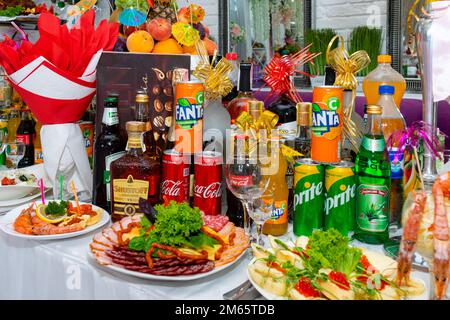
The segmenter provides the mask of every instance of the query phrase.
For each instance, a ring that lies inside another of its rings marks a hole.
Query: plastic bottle
[[[406,82],[402,75],[392,68],[391,64],[392,62],[392,57],[389,55],[378,55],[378,67],[368,74],[366,78],[363,81],[363,89],[368,105],[373,105],[377,104],[379,97],[379,89],[380,85],[389,85],[394,86],[395,90],[395,94],[394,99],[397,106],[400,107],[402,100],[406,90]]]
[[[391,163],[391,182],[390,205],[390,224],[394,229],[394,230],[401,227],[401,219],[404,200],[403,189],[403,170],[404,154],[398,151],[398,148],[394,140],[394,145],[388,149],[388,151]],[[386,141],[388,141],[392,134],[406,128],[406,124],[403,116],[400,112],[394,100],[394,96],[395,90],[393,86],[384,85],[379,87],[380,98],[377,104],[382,107],[382,130]]]

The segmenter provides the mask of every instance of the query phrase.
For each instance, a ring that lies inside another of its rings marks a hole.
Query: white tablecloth
[[[48,242],[27,240],[15,238],[0,232],[0,299],[85,299],[89,300],[100,299],[144,299],[148,300],[159,299],[197,299],[201,300],[210,299],[222,299],[222,295],[247,280],[246,272],[247,258],[243,258],[229,269],[206,278],[187,282],[148,281],[110,272],[97,265],[88,255],[89,249],[89,244],[93,234],[71,239]]]

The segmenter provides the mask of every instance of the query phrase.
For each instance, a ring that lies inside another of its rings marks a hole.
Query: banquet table
[[[101,299],[112,300],[141,300],[167,300],[172,299],[193,300],[216,300],[223,299],[223,294],[235,288],[247,280],[246,269],[249,259],[244,257],[230,268],[205,278],[186,282],[172,281],[152,281],[140,279],[106,270],[99,266],[89,255],[89,244],[95,232],[75,238],[53,241],[38,241],[15,238],[0,232],[0,299],[60,299],[93,300]]]

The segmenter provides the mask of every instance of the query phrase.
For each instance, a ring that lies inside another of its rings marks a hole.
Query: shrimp
[[[425,207],[427,197],[424,191],[414,195],[414,203],[410,209],[410,213],[405,224],[398,257],[397,279],[397,283],[400,287],[404,280],[407,285],[408,283],[412,265],[413,255],[415,250],[422,218]]]
[[[85,226],[84,226],[80,224],[70,225],[61,227],[46,223],[40,223],[42,224],[38,224],[33,227],[33,234],[38,235],[54,235],[59,234],[70,233],[80,231],[85,229]]]
[[[437,299],[441,300],[445,295],[448,283],[449,271],[449,229],[442,185],[442,180],[438,180],[433,187],[433,194],[435,202],[434,218],[433,239],[434,252],[433,263],[433,270],[435,281],[435,294]]]
[[[31,214],[34,209],[35,203],[33,202],[29,207],[21,212],[14,222],[14,230],[17,232],[24,234],[32,235],[33,233],[33,227],[32,218]]]

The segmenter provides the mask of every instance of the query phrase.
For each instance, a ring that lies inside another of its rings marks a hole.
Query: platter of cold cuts
[[[154,280],[185,281],[198,279],[212,275],[232,266],[244,255],[249,245],[249,239],[242,228],[237,227],[224,216],[204,216],[198,208],[193,208],[185,203],[179,204],[174,201],[169,204],[153,206],[140,203],[144,214],[126,217],[95,235],[90,245],[91,255],[99,265],[109,270],[140,278]]]

